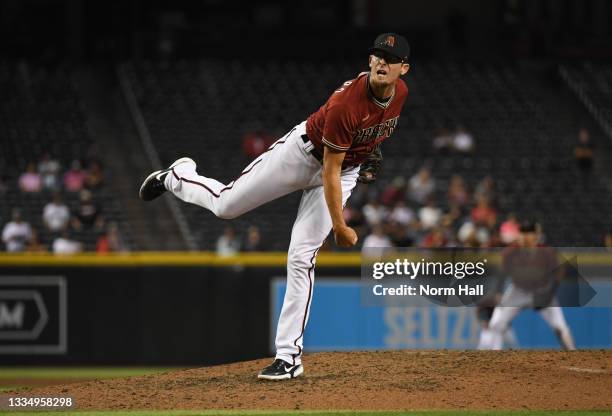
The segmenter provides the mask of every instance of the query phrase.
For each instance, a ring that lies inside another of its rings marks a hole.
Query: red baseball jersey
[[[322,155],[324,145],[333,149],[346,152],[343,167],[358,165],[367,159],[368,155],[383,141],[391,135],[397,126],[399,117],[408,93],[408,89],[404,81],[399,78],[396,82],[394,94],[385,102],[378,100],[372,93],[369,87],[368,79],[369,73],[363,72],[355,79],[345,82],[341,88],[337,89],[323,106],[308,118],[306,126],[306,133],[317,151]]]

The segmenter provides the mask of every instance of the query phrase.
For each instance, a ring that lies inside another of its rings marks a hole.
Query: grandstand
[[[603,227],[611,221],[608,208],[612,202],[612,195],[602,166],[596,164],[595,173],[585,184],[574,164],[573,153],[577,132],[583,126],[591,128],[596,141],[603,144],[608,138],[601,134],[594,122],[562,85],[560,79],[552,86],[541,80],[536,72],[509,66],[428,62],[416,62],[406,79],[411,92],[397,132],[384,146],[384,166],[378,186],[382,186],[398,175],[410,177],[425,163],[430,164],[437,181],[437,200],[444,205],[448,182],[454,173],[462,174],[472,189],[485,175],[492,175],[496,181],[500,213],[516,212],[521,218],[530,217],[541,222],[546,232],[548,243],[557,246],[601,246]],[[343,60],[318,66],[315,62],[248,62],[216,60],[169,62],[130,62],[124,66],[156,148],[165,165],[184,154],[194,158],[204,174],[229,182],[248,161],[239,150],[242,136],[255,128],[264,127],[279,136],[319,107],[335,88],[364,68],[363,62]],[[235,221],[239,230],[256,223],[263,229],[273,249],[284,250],[288,244],[289,233],[299,195],[295,194],[261,208]],[[468,155],[437,155],[431,145],[435,129],[440,126],[453,127],[460,124],[467,126],[476,137],[476,150]],[[181,204],[200,249],[213,249],[216,236],[221,234],[224,223],[198,207]]]
[[[96,153],[96,146],[87,127],[87,109],[83,106],[75,78],[75,71],[64,65],[50,67],[24,62],[0,62],[0,88],[3,92],[3,99],[0,103],[0,175],[6,178],[7,188],[0,202],[0,222],[4,225],[11,217],[11,209],[20,208],[23,218],[38,231],[40,242],[50,247],[55,236],[44,227],[42,219],[43,208],[52,198],[52,191],[45,191],[28,193],[20,192],[17,184],[20,174],[24,172],[29,161],[37,163],[45,153],[60,162],[59,182],[73,160],[87,162],[101,157]],[[101,210],[106,222],[118,222],[124,240],[128,247],[134,247],[129,224],[125,217],[122,202],[114,197],[112,184],[105,184],[93,192],[93,201],[101,206]],[[84,244],[84,250],[94,251],[100,231],[83,229],[79,230],[70,229],[71,237]],[[77,209],[79,202],[79,192],[62,192],[65,202],[73,213]]]

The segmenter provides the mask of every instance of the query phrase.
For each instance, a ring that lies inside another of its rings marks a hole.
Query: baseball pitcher
[[[303,337],[313,293],[314,274],[317,252],[332,229],[337,246],[350,247],[357,243],[357,234],[343,219],[342,210],[358,180],[368,182],[375,179],[381,156],[379,145],[397,129],[400,114],[408,93],[407,85],[399,78],[408,72],[409,45],[404,37],[391,33],[378,35],[369,52],[369,70],[346,82],[332,94],[324,105],[270,146],[268,150],[249,164],[236,179],[226,185],[196,172],[196,162],[186,156],[177,160],[166,169],[151,173],[142,183],[139,194],[142,200],[151,201],[167,191],[186,202],[198,205],[211,211],[219,218],[228,219],[235,218],[261,205],[295,191],[302,190],[302,197],[292,231],[287,264],[287,288],[277,329],[275,361],[258,374],[259,379],[279,380],[301,376],[304,371],[301,360],[303,349]]]

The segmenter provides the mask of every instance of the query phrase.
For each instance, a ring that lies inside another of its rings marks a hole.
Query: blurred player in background
[[[523,309],[534,308],[551,327],[565,350],[575,350],[574,340],[555,295],[559,282],[563,275],[563,270],[559,266],[555,253],[551,248],[540,246],[537,227],[535,223],[527,221],[521,224],[518,246],[505,249],[502,255],[502,265],[503,273],[511,279],[511,283],[503,295],[499,305],[495,307],[487,331],[481,334],[480,348],[499,350],[503,347],[504,332],[508,329],[511,322]]]

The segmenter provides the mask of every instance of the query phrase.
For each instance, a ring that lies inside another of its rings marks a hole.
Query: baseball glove
[[[358,182],[367,184],[373,182],[377,179],[378,172],[380,168],[383,159],[381,150],[379,145],[377,146],[368,157],[368,159],[363,163],[361,165],[358,178]]]

